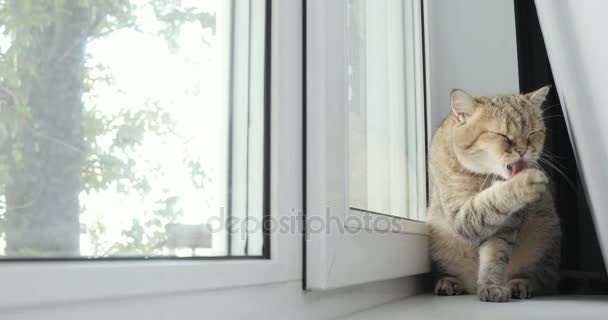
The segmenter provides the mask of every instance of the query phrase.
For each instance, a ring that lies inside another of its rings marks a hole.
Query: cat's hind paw
[[[530,280],[523,278],[519,278],[517,279],[513,279],[508,282],[507,286],[511,291],[511,297],[515,299],[528,299],[534,297],[534,290],[530,281]]]
[[[437,282],[434,291],[435,295],[443,296],[447,296],[460,295],[464,293],[463,286],[461,282],[457,278],[453,277],[443,277]]]

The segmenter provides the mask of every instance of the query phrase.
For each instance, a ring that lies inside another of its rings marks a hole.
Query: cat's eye
[[[489,133],[500,136],[503,138],[510,144],[512,143],[511,139],[507,136],[503,134],[497,132],[489,131],[488,131]]]
[[[532,131],[529,135],[528,133],[528,139],[532,137],[533,135],[542,133],[543,135],[545,131],[543,130],[538,130],[533,132]]]

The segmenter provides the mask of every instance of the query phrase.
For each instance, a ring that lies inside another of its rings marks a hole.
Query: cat
[[[561,230],[546,176],[538,164],[543,152],[545,129],[541,107],[551,87],[547,86],[527,94],[518,94],[474,97],[462,90],[454,90],[451,94],[451,113],[440,126],[432,139],[429,162],[431,183],[429,211],[430,248],[432,260],[440,276],[435,285],[434,293],[440,295],[477,294],[481,301],[504,302],[512,299],[527,299],[536,294],[552,293],[556,290],[559,271]]]

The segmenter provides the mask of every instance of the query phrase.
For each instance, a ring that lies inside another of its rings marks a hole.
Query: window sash
[[[267,166],[263,145],[270,141],[264,141],[265,123],[265,112],[264,81],[260,81],[267,71],[264,65],[256,62],[264,60],[264,41],[258,41],[265,38],[265,24],[258,19],[265,19],[265,6],[263,1],[234,1],[232,22],[233,28],[233,42],[231,84],[232,107],[230,166],[229,178],[230,182],[228,218],[240,223],[230,224],[227,234],[228,242],[228,256],[263,256],[264,237],[262,229],[252,233],[242,222],[250,219],[256,224],[261,223],[266,210],[264,201],[265,183],[264,170],[258,170]]]
[[[163,252],[124,253],[105,255],[91,254],[81,248],[78,253],[77,228],[63,233],[70,242],[75,244],[75,253],[41,252],[31,256],[15,254],[0,257],[0,264],[4,261],[79,260],[96,260],[147,259],[147,255],[160,259],[180,259],[175,249],[183,249],[175,243],[190,241],[192,246],[192,258],[203,259],[210,257],[248,256],[255,258],[265,256],[265,239],[262,228],[251,231],[243,227],[243,222],[248,218],[254,218],[256,224],[261,224],[267,212],[264,196],[268,192],[266,178],[267,154],[266,144],[270,143],[265,135],[266,127],[266,76],[267,68],[264,62],[266,45],[266,1],[246,0],[220,2],[216,14],[217,47],[219,52],[229,51],[223,58],[217,59],[222,71],[215,79],[219,86],[218,101],[221,113],[217,120],[220,124],[215,132],[221,135],[214,138],[219,147],[209,151],[210,158],[220,164],[211,169],[213,174],[207,173],[215,179],[212,193],[214,199],[220,199],[206,210],[202,201],[190,211],[203,220],[207,218],[207,224],[190,225],[177,223],[167,227],[168,241],[163,247],[169,248]],[[222,223],[220,228],[210,226],[211,221],[217,222],[221,219],[233,219],[237,224]],[[108,226],[120,225],[116,218],[104,214],[102,218],[109,221]],[[123,244],[115,237],[108,242],[112,244]],[[99,200],[93,203],[96,207],[104,208]],[[66,220],[51,214],[56,222]],[[89,214],[81,215],[80,222],[86,224],[84,220]],[[80,200],[80,204],[86,206],[88,202]],[[190,183],[182,179],[181,184]],[[226,226],[236,226],[230,230]],[[83,101],[88,99],[83,95]]]
[[[307,5],[307,37],[306,42],[307,54],[306,86],[307,90],[306,151],[306,222],[306,288],[316,290],[324,290],[362,283],[423,273],[430,271],[430,262],[428,258],[428,239],[426,227],[424,223],[351,208],[350,193],[349,143],[350,121],[348,105],[348,91],[343,87],[348,81],[344,68],[347,57],[344,53],[347,45],[347,1],[308,0]],[[415,184],[419,187],[411,191],[409,197],[417,200],[411,203],[410,209],[415,208],[416,212],[408,213],[409,218],[423,219],[426,202],[426,187],[424,118],[424,79],[422,53],[422,10],[420,0],[411,1],[415,42],[415,55],[407,58],[416,60],[415,81],[415,109],[406,110],[413,114],[416,120],[415,132],[409,131],[417,136],[414,151],[417,157]]]
[[[270,236],[270,259],[260,259],[156,260],[86,261],[41,262],[35,264],[20,262],[0,263],[0,308],[26,307],[43,304],[72,303],[81,301],[200,291],[204,290],[282,282],[302,277],[297,266],[289,267],[294,260],[294,248],[300,247],[302,239],[301,233],[294,231],[290,233],[271,232]],[[302,7],[289,0],[268,0],[271,24],[271,40],[267,52],[272,62],[269,93],[270,111],[267,124],[273,133],[270,137],[269,184],[269,213],[272,220],[297,219],[302,209],[302,63]]]
[[[421,63],[415,64],[421,60],[420,40],[415,37],[420,34],[419,22],[415,17],[413,1],[378,1],[350,0],[347,4],[347,30],[349,37],[346,60],[348,77],[347,102],[349,108],[350,204],[351,208],[386,214],[414,220],[424,220],[425,202],[425,162],[424,119],[423,108],[406,106],[423,106],[423,76]]]

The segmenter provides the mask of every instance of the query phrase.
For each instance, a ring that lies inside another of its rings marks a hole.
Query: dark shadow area
[[[514,0],[516,25],[520,92],[530,92],[548,84],[553,86],[544,107],[545,122],[547,129],[546,155],[553,165],[543,165],[553,182],[556,207],[562,223],[562,248],[560,292],[565,293],[597,294],[608,293],[608,278],[588,204],[584,192],[573,150],[557,93],[534,1],[524,0]]]

